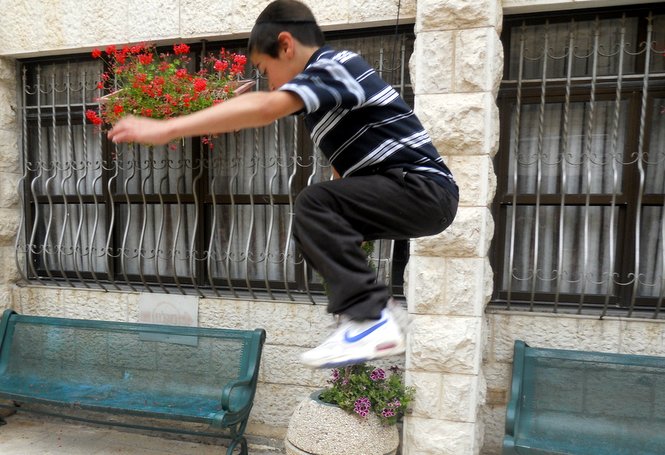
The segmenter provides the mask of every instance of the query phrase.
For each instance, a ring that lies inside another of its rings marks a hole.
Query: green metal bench
[[[515,342],[512,383],[506,415],[506,432],[503,443],[503,455],[526,454],[643,455],[665,455],[665,358],[648,356],[533,348],[519,340]]]
[[[227,455],[238,448],[242,454],[247,454],[247,444],[244,434],[255,393],[265,331],[261,329],[250,331],[69,319],[21,315],[6,309],[0,322],[0,398],[5,400],[3,407],[40,412],[75,419],[142,429],[230,438]]]

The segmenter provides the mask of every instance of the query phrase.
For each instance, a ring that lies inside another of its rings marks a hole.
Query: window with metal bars
[[[621,10],[613,9],[505,18],[502,38],[505,52],[505,68],[498,101],[501,118],[501,141],[495,164],[498,180],[494,209],[496,229],[491,258],[496,275],[493,307],[545,311],[566,311],[608,314],[660,316],[665,296],[665,210],[665,8],[650,5]]]
[[[287,117],[265,128],[242,131],[214,138],[212,151],[197,138],[183,140],[167,147],[115,146],[107,140],[104,132],[85,121],[85,110],[97,108],[100,92],[96,85],[103,68],[100,61],[81,56],[75,57],[26,60],[21,62],[20,106],[21,140],[25,173],[19,188],[25,210],[16,246],[24,281],[50,285],[220,296],[283,298],[314,301],[325,294],[325,285],[303,260],[291,237],[291,220],[294,198],[304,186],[333,177],[329,165],[312,144],[299,117]],[[412,25],[332,34],[327,37],[329,45],[358,52],[409,102],[414,101],[407,66],[413,47]],[[387,281],[396,295],[402,294],[402,276],[408,253],[407,242],[376,241],[370,259],[377,271],[377,279]],[[194,56],[220,48],[222,44],[201,43],[190,46]],[[249,67],[245,75],[257,81],[256,90],[268,89],[256,70]],[[245,50],[246,42],[222,43],[227,49]]]

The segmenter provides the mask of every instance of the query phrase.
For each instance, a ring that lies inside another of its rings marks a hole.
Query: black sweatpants
[[[400,169],[393,169],[380,174],[351,177],[318,183],[305,188],[298,196],[295,206],[294,235],[309,265],[319,272],[327,283],[329,291],[328,312],[338,314],[343,313],[353,319],[378,319],[390,295],[386,285],[375,281],[375,273],[368,264],[366,254],[361,247],[361,242],[379,239],[406,239],[437,234],[450,225],[457,211],[458,197],[456,186],[451,182],[448,189],[426,177],[415,173],[405,173]]]

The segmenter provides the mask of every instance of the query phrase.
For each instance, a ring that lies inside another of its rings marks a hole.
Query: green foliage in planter
[[[355,413],[362,417],[367,417],[370,412],[378,416],[383,424],[392,425],[407,412],[414,398],[415,388],[404,386],[402,371],[396,366],[391,367],[388,372],[368,364],[360,364],[338,368],[332,370],[332,378],[327,382],[331,385],[321,393],[320,399],[324,402],[338,405],[342,409],[350,413]]]

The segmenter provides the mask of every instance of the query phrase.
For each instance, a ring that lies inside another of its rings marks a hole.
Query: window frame
[[[17,253],[21,254],[20,237],[25,237],[25,244],[31,243],[35,223],[39,218],[36,212],[36,206],[61,207],[66,211],[68,205],[92,207],[97,204],[104,208],[103,227],[114,230],[108,248],[115,253],[123,244],[123,225],[121,213],[133,207],[153,206],[157,204],[198,204],[198,212],[202,219],[196,226],[196,253],[200,254],[206,252],[206,243],[215,227],[211,223],[209,212],[216,206],[238,206],[277,205],[287,207],[292,204],[298,191],[307,185],[309,176],[302,167],[297,165],[292,194],[246,194],[216,193],[214,197],[210,189],[209,167],[204,166],[190,194],[166,194],[124,193],[118,187],[120,180],[113,180],[111,166],[114,160],[115,146],[102,133],[100,161],[108,166],[99,183],[102,193],[87,194],[34,194],[30,185],[36,171],[28,169],[36,157],[29,130],[53,121],[52,112],[39,111],[38,104],[30,105],[24,92],[20,94],[25,115],[19,128],[21,132],[20,143],[25,174],[22,184],[24,221],[17,242]],[[135,291],[157,291],[207,295],[213,292],[220,295],[216,287],[225,295],[247,295],[254,297],[275,292],[281,299],[285,293],[292,299],[305,298],[311,300],[323,297],[325,293],[324,285],[314,280],[311,268],[306,267],[298,250],[293,262],[295,281],[272,281],[264,280],[259,278],[245,279],[213,275],[204,261],[194,260],[190,276],[127,273],[121,266],[120,260],[106,255],[104,271],[78,270],[74,259],[74,270],[55,270],[38,254],[31,254],[32,259],[22,271],[24,281],[38,283],[89,287],[91,281],[98,284],[103,288],[128,289]],[[387,40],[404,36],[412,50],[414,37],[412,24],[405,24],[398,27],[382,27],[325,33],[328,41],[380,36]],[[19,61],[22,78],[30,79],[30,70],[40,65],[92,62],[90,55],[61,56],[30,58]],[[408,242],[396,242],[395,257],[390,261],[393,294],[403,295],[403,272],[408,256]],[[203,41],[190,44],[190,51],[198,68],[201,56],[221,48],[246,50],[247,39],[214,43]],[[69,104],[56,110],[56,125],[85,125],[84,115],[86,109],[97,108],[95,103],[83,104],[75,109]],[[298,117],[292,120],[297,123],[297,148],[300,160],[313,160],[314,149],[302,119]],[[207,148],[198,137],[188,139],[192,152],[192,160],[206,160]],[[249,64],[246,72],[259,80],[258,73]],[[38,237],[42,239],[42,245],[48,242],[43,231]],[[222,136],[219,140],[224,141],[236,132]],[[30,246],[26,246],[22,253],[27,255]],[[75,116],[77,124],[70,122]],[[25,84],[19,83],[20,91]]]
[[[635,227],[637,210],[646,206],[665,207],[665,194],[637,194],[639,174],[637,162],[623,167],[619,193],[567,194],[565,189],[558,188],[555,194],[519,193],[517,188],[509,193],[509,169],[513,144],[513,118],[520,93],[520,110],[525,104],[541,105],[541,78],[523,82],[518,91],[518,80],[510,80],[511,58],[511,31],[519,32],[522,23],[529,26],[571,22],[572,17],[577,22],[598,17],[602,19],[628,17],[638,17],[638,42],[645,42],[646,13],[650,11],[659,15],[665,14],[665,8],[657,5],[643,5],[629,9],[625,7],[581,10],[564,12],[523,14],[505,17],[501,38],[504,48],[504,73],[497,99],[501,132],[498,151],[494,158],[497,185],[496,194],[491,208],[495,221],[495,233],[490,252],[490,260],[493,270],[497,271],[493,293],[490,303],[491,308],[552,312],[569,311],[580,313],[588,311],[610,311],[631,315],[635,310],[659,313],[663,298],[633,296],[634,286],[613,286],[615,295],[550,292],[527,292],[504,289],[504,272],[504,258],[511,252],[506,251],[506,238],[510,235],[511,225],[508,211],[513,205],[539,207],[550,206],[555,208],[565,206],[616,207],[617,247],[615,253],[615,273],[619,274],[618,282],[626,283],[634,269],[636,253],[634,249],[637,233]],[[628,103],[624,156],[638,153],[638,147],[645,53],[640,53],[635,63],[636,75],[622,77],[621,100]],[[588,103],[591,98],[591,77],[571,80],[569,103],[580,102]],[[545,76],[546,86],[545,105],[556,102],[564,104],[567,80],[551,80]],[[598,78],[593,95],[595,101],[615,101],[617,82],[608,78]],[[650,113],[655,97],[665,97],[665,75],[650,77],[646,111]],[[645,119],[644,150],[648,151],[651,121]]]

